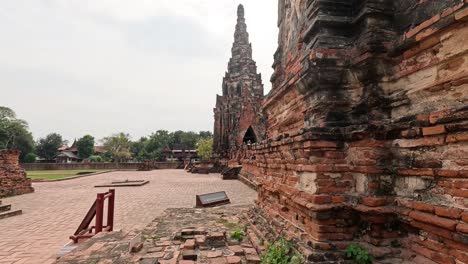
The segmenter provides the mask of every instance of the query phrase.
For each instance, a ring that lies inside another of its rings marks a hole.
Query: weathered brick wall
[[[20,151],[14,151],[0,150],[0,198],[11,196],[24,194],[34,192],[31,184],[31,180],[26,178],[26,174],[24,170],[19,166],[19,159]]]
[[[273,88],[263,104],[268,140],[250,147],[244,146],[237,155],[243,166],[241,173],[243,180],[255,185],[259,194],[257,211],[252,216],[257,227],[266,237],[282,232],[295,239],[296,243],[310,259],[319,262],[330,263],[343,257],[342,250],[350,243],[358,243],[368,248],[378,258],[403,258],[416,263],[468,263],[468,14],[467,1],[370,1],[280,0],[279,5],[279,48],[275,55]]]

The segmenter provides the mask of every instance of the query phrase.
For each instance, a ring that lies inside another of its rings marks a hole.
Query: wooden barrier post
[[[103,226],[103,220],[104,202],[104,198],[105,194],[103,193],[99,193],[97,194],[96,205],[96,219],[95,234],[102,232]]]
[[[115,196],[115,189],[110,189],[109,192],[110,194],[108,204],[107,224],[107,225],[109,229],[108,231],[113,231],[114,219],[114,214]]]

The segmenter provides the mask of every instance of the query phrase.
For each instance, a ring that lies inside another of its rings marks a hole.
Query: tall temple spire
[[[249,41],[249,36],[245,19],[245,13],[243,5],[239,5],[237,9],[237,21],[234,36],[234,42],[232,48],[232,56],[229,61],[228,66],[228,70],[223,78],[222,89],[222,95],[217,97],[216,106],[214,110],[215,115],[214,136],[214,148],[216,153],[224,157],[231,151],[247,141],[253,143],[263,138],[264,134],[264,126],[260,107],[263,101],[263,87],[261,75],[257,73],[257,67],[255,62],[252,57],[252,47]]]
[[[242,62],[240,61],[244,59],[252,60],[252,47],[249,41],[249,35],[247,31],[247,26],[245,22],[245,13],[243,5],[239,5],[237,11],[237,23],[235,29],[234,38],[234,42],[232,48],[232,57],[229,63],[228,68],[229,72],[236,72],[240,71],[242,67],[237,67],[239,66],[249,64],[246,61]]]
[[[244,18],[244,8],[242,4],[239,4],[237,11],[238,18]]]
[[[243,57],[247,56],[248,58],[252,58],[251,54],[252,50],[251,46],[249,42],[249,35],[247,31],[247,26],[245,22],[245,13],[243,5],[239,5],[238,7],[237,14],[238,15],[237,22],[234,35],[234,42],[232,50],[233,56],[237,55],[241,55],[241,57]],[[239,53],[234,53],[237,52]]]

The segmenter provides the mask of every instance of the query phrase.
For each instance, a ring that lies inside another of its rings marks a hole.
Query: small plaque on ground
[[[219,205],[228,204],[231,202],[224,191],[221,192],[209,193],[208,194],[196,195],[196,207],[210,207]]]
[[[135,187],[142,186],[149,183],[149,181],[145,180],[135,180],[129,181],[131,180],[127,180],[125,181],[115,181],[108,184],[97,185],[93,186],[97,188],[100,187]]]

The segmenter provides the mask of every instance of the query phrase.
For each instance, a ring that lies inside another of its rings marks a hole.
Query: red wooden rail
[[[113,231],[114,219],[115,190],[111,188],[108,192],[104,193],[98,193],[96,199],[86,215],[78,228],[75,232],[70,238],[76,243],[77,243],[79,239],[90,238],[99,233],[103,231]],[[104,203],[106,199],[108,199],[107,218],[107,222],[105,226],[103,225],[104,213]],[[95,225],[90,227],[90,224],[95,216]]]

